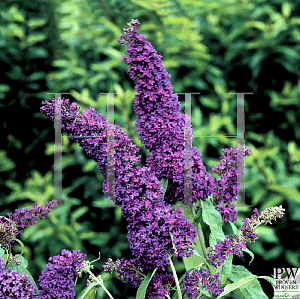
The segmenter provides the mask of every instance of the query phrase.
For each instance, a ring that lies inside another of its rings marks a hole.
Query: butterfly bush
[[[52,121],[56,121],[56,100],[59,103],[62,129],[85,150],[86,155],[97,163],[100,170],[104,172],[103,192],[106,197],[111,197],[116,205],[121,207],[123,215],[127,222],[128,239],[133,258],[114,261],[110,259],[103,265],[103,271],[111,274],[116,271],[119,279],[134,288],[140,288],[149,274],[153,275],[146,289],[145,299],[161,299],[168,298],[172,285],[176,284],[178,298],[182,299],[181,290],[171,258],[175,256],[180,258],[190,257],[194,249],[193,242],[197,235],[196,227],[184,216],[182,206],[174,210],[170,203],[182,201],[193,210],[195,205],[197,212],[201,207],[201,200],[205,201],[209,196],[213,205],[225,222],[238,220],[234,202],[236,198],[239,184],[238,179],[243,173],[242,157],[250,155],[249,147],[240,145],[222,150],[224,154],[220,159],[220,164],[211,169],[221,178],[213,178],[207,171],[201,160],[201,154],[196,147],[189,147],[193,139],[193,130],[190,125],[190,117],[180,113],[180,104],[169,80],[170,76],[164,68],[162,60],[145,36],[138,33],[139,21],[132,19],[118,40],[122,45],[126,45],[128,57],[121,57],[130,67],[128,73],[135,82],[137,93],[134,99],[134,109],[138,116],[135,126],[143,145],[150,153],[146,161],[146,166],[134,166],[135,162],[140,162],[142,156],[137,156],[139,149],[131,142],[126,133],[121,131],[118,125],[109,124],[104,116],[98,113],[92,108],[79,112],[80,107],[66,99],[43,101],[40,110]],[[90,263],[85,260],[86,255],[77,250],[72,251],[63,249],[59,255],[50,258],[39,278],[40,290],[37,297],[37,290],[27,276],[8,269],[0,255],[0,298],[4,298],[75,299],[74,278],[82,277],[82,272],[88,272],[87,287],[96,282],[105,290],[109,298],[114,299],[104,286],[100,274],[97,278],[90,271]],[[226,260],[233,254],[243,256],[247,241],[252,242],[259,238],[256,229],[260,224],[267,224],[283,216],[285,210],[280,206],[266,209],[260,213],[254,208],[254,215],[244,220],[239,234],[227,236],[209,248],[209,253],[198,268],[187,271],[181,282],[186,295],[190,299],[205,296],[215,298],[225,290],[219,279],[219,271]],[[38,207],[38,203],[33,204],[33,209],[21,209],[8,214],[8,218],[0,216],[0,243],[7,253],[11,253],[11,247],[17,235],[22,233],[24,228],[43,218],[58,205],[54,200]],[[186,203],[185,177],[192,181],[192,191]],[[17,266],[23,262],[15,257],[8,257],[7,264],[13,260]],[[161,179],[169,182],[165,191],[162,186]],[[171,266],[173,274],[166,272],[166,266]],[[201,230],[198,226],[198,236],[200,240]],[[183,172],[187,169],[191,170],[187,175]],[[207,249],[203,241],[203,253]],[[113,187],[110,181],[114,178]]]

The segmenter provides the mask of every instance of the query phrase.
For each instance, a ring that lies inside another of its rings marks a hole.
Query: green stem
[[[199,222],[196,227],[198,236],[200,243],[201,248],[205,259],[208,263],[209,260],[207,254],[206,248],[205,245],[205,241],[202,229],[200,222]],[[195,219],[195,212],[193,206],[190,207],[193,218]]]
[[[175,269],[175,268],[172,262],[171,257],[169,257],[170,264],[173,274],[175,281],[175,282],[177,289],[178,295],[178,299],[182,299],[182,296],[180,287],[177,275]]]
[[[105,287],[101,281],[88,269],[87,272],[94,277],[94,278],[104,290],[111,299],[114,299],[112,295],[110,293]]]

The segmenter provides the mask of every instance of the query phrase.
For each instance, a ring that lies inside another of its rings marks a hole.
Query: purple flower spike
[[[10,220],[14,221],[15,222],[17,227],[20,228],[24,228],[27,226],[33,225],[35,224],[37,220],[45,218],[46,215],[52,211],[54,207],[57,207],[57,201],[55,200],[50,201],[52,202],[46,202],[46,204],[45,205],[41,204],[42,205],[38,207],[38,203],[37,202],[33,205],[33,209],[23,208],[25,209],[16,209],[14,213],[9,213],[7,214]]]
[[[172,91],[172,86],[169,80],[171,76],[165,69],[161,60],[162,56],[157,54],[150,42],[145,41],[145,36],[138,33],[137,29],[140,24],[138,20],[131,20],[128,29],[124,28],[124,34],[121,35],[118,41],[123,45],[127,45],[127,53],[130,57],[122,57],[130,67],[128,74],[136,83],[137,94],[134,99],[134,110],[138,117],[135,126],[144,147],[151,152],[146,161],[146,165],[152,169],[159,180],[165,178],[169,179],[169,185],[166,191],[164,200],[169,203],[173,202],[177,200],[183,201],[184,197],[184,180],[185,154],[190,154],[192,174],[190,178],[193,184],[192,192],[190,200],[186,204],[190,205],[199,199],[206,200],[207,197],[212,194],[215,184],[213,177],[206,171],[206,167],[203,165],[200,152],[196,147],[191,147],[190,153],[185,153],[185,135],[190,132],[191,134],[190,143],[193,139],[192,128],[187,127],[187,132],[185,132],[185,128],[188,117],[180,113],[180,105],[177,94]]]
[[[8,219],[0,216],[0,243],[2,248],[5,246],[9,246],[14,243],[14,240],[18,234],[22,234],[23,230],[18,230],[27,226],[34,225],[37,220],[45,218],[47,214],[51,212],[55,206],[57,208],[57,200],[52,200],[51,202],[47,202],[43,207],[43,203],[38,208],[38,203],[33,204],[33,209],[23,208],[25,209],[15,209],[15,213],[7,213]]]
[[[80,253],[80,250],[73,250],[73,254],[71,251],[63,249],[60,255],[55,256],[49,258],[49,261],[38,280],[41,288],[40,295],[41,297],[38,299],[54,299],[58,298],[63,299],[74,299],[75,297],[74,284],[73,279],[77,273],[76,269],[81,267],[83,261],[87,254]]]
[[[231,150],[225,149],[222,150],[224,154],[219,160],[222,162],[218,165],[212,167],[212,170],[220,176],[221,176],[220,180],[215,179],[218,186],[215,190],[213,194],[213,203],[216,208],[221,215],[224,222],[227,223],[228,221],[235,222],[237,219],[237,212],[235,206],[232,202],[237,199],[238,191],[238,187],[240,183],[238,180],[244,171],[243,166],[241,162],[240,155],[242,150],[244,146],[240,145],[237,147],[231,146]],[[245,146],[244,156],[249,156],[250,152],[247,146]]]

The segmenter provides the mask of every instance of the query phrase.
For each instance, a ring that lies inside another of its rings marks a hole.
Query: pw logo
[[[300,299],[300,268],[275,268],[274,271],[274,298],[281,298],[288,297]]]
[[[296,280],[297,274],[300,274],[300,269],[298,268],[275,268],[274,274],[274,278],[277,279],[292,279]]]

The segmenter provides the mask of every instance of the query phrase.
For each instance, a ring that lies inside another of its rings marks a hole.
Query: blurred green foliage
[[[149,151],[142,148],[134,125],[137,117],[133,110],[134,84],[127,74],[128,66],[120,60],[127,50],[116,41],[131,18],[138,18],[141,24],[139,30],[162,56],[164,65],[170,74],[174,92],[201,92],[201,95],[192,95],[192,122],[194,130],[194,144],[201,152],[203,161],[210,173],[213,166],[219,163],[218,158],[223,154],[221,149],[236,145],[236,138],[199,138],[204,135],[236,135],[236,96],[228,93],[254,92],[245,96],[245,144],[250,148],[251,156],[246,158],[245,182],[246,202],[260,209],[282,204],[286,209],[286,216],[272,225],[259,228],[260,239],[248,246],[256,255],[250,271],[258,275],[270,275],[277,264],[299,268],[300,158],[299,140],[300,94],[299,70],[300,52],[300,18],[297,14],[300,9],[299,1],[257,0],[246,1],[230,0],[216,1],[176,0],[165,1],[77,0],[39,0],[34,2],[5,0],[0,2],[0,61],[5,78],[0,85],[0,107],[2,140],[0,152],[1,216],[17,208],[31,207],[34,202],[44,203],[53,199],[53,155],[54,145],[53,124],[38,111],[42,101],[55,96],[44,94],[70,91],[70,99],[77,101],[82,110],[93,106],[99,113],[106,115],[106,96],[97,93],[115,92],[115,121],[140,149],[143,165]],[[50,256],[59,255],[62,249],[82,249],[90,260],[96,259],[101,251],[101,259],[95,265],[95,275],[100,272],[107,288],[117,298],[133,298],[136,291],[102,271],[102,265],[110,257],[114,259],[130,254],[127,238],[126,224],[119,208],[106,208],[102,187],[104,177],[94,162],[89,160],[78,145],[62,137],[63,203],[72,207],[55,209],[48,217],[25,229],[20,238],[25,244],[25,257],[29,262],[31,271],[36,281]],[[243,207],[239,209],[237,227],[241,227],[243,218],[249,217],[254,207]],[[182,262],[174,258],[176,269],[183,274]],[[259,266],[264,261],[264,273],[254,272],[255,264]],[[78,281],[75,291],[80,292],[86,282],[82,279]],[[247,266],[248,258],[234,259]],[[184,113],[184,97],[180,94],[181,108]],[[102,298],[105,294],[101,289],[97,298]],[[14,250],[19,253],[19,245],[15,245]]]

